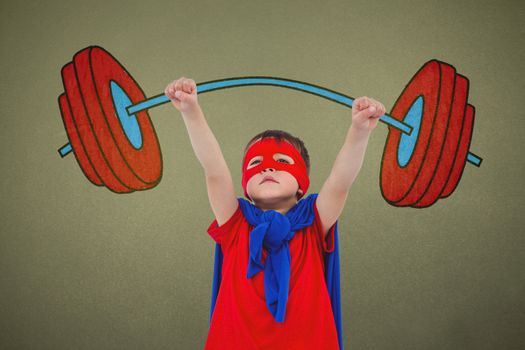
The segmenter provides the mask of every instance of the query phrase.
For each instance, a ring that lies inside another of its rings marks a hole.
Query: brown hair
[[[245,148],[244,155],[254,141],[260,138],[264,139],[272,137],[280,141],[284,139],[292,144],[300,153],[306,165],[307,169],[307,173],[309,176],[310,168],[310,160],[308,152],[303,142],[300,138],[296,137],[285,131],[279,130],[266,130],[254,136],[248,143]],[[243,157],[243,164],[244,162],[244,156]]]

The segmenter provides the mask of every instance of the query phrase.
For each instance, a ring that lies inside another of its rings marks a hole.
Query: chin
[[[254,193],[252,194],[248,193],[250,197],[254,201],[256,201],[270,203],[278,201],[282,201],[287,200],[290,198],[298,199],[294,193],[289,194],[276,191],[260,191],[262,192]]]

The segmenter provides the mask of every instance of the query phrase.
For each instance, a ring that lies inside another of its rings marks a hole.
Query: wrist
[[[355,125],[352,123],[349,129],[349,134],[352,134],[360,138],[368,138],[370,135],[372,131],[373,130],[367,127],[359,127]]]
[[[202,111],[198,103],[197,103],[193,105],[192,105],[180,110],[180,111],[183,116],[183,117],[187,117],[192,118],[200,114],[202,115]]]

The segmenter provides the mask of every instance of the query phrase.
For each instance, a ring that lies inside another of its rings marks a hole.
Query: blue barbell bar
[[[348,107],[352,107],[354,99],[345,95],[325,88],[302,82],[293,80],[273,77],[253,76],[255,77],[245,77],[231,78],[213,81],[197,84],[197,93],[201,94],[206,92],[236,87],[245,86],[263,85],[284,87],[313,94],[341,104]],[[152,108],[170,102],[170,99],[163,93],[127,107],[127,111],[130,117],[138,112]],[[394,118],[387,114],[379,118],[380,121],[395,128],[408,135],[412,134],[412,127]],[[478,167],[481,165],[482,159],[469,151],[467,158],[468,162]],[[68,143],[59,149],[59,154],[64,157],[72,151],[71,145]]]

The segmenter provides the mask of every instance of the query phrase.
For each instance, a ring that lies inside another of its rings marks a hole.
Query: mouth
[[[260,184],[267,182],[273,182],[278,183],[277,181],[270,177],[265,177],[261,183]]]

